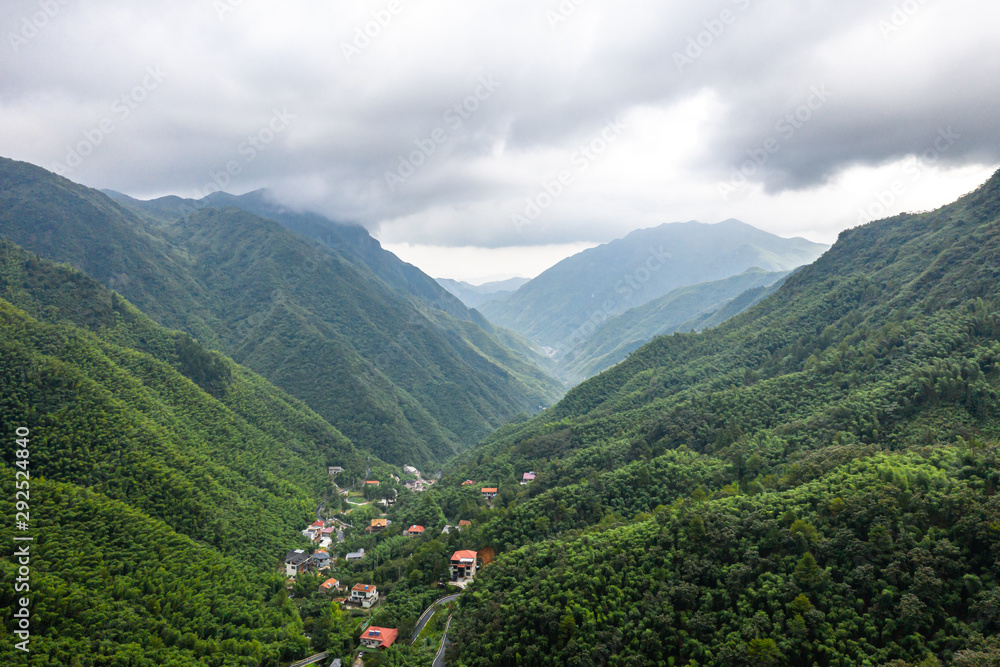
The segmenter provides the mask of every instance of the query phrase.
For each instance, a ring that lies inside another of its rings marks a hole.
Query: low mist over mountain
[[[768,272],[788,271],[813,261],[829,247],[799,238],[787,239],[765,232],[733,219],[712,225],[695,222],[665,224],[658,227],[634,231],[623,238],[582,252],[560,262],[508,296],[483,304],[480,310],[494,323],[514,330],[560,354],[564,354],[589,336],[599,323],[662,296],[677,288],[731,277],[755,267]]]

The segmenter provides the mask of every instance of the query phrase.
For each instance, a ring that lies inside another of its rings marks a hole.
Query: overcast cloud
[[[59,171],[76,181],[145,198],[169,193],[199,197],[221,187],[235,194],[266,186],[290,204],[367,226],[387,246],[433,274],[465,279],[535,273],[567,252],[661,222],[737,218],[776,233],[832,242],[840,230],[884,214],[936,207],[977,186],[1000,164],[1000,130],[996,120],[1000,91],[1000,5],[979,0],[759,0],[611,2],[607,0],[492,1],[422,0],[332,1],[201,0],[112,2],[108,0],[6,0],[0,9],[0,154]]]

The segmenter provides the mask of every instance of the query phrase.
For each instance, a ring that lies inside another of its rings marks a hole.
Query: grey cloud
[[[709,91],[724,107],[696,154],[683,156],[691,189],[725,179],[772,137],[781,147],[748,177],[771,193],[813,187],[855,165],[878,165],[928,149],[940,128],[951,128],[962,137],[939,158],[947,164],[1000,163],[1000,143],[994,117],[1000,95],[1000,46],[992,36],[1000,10],[973,0],[905,0],[920,8],[887,38],[879,28],[904,1],[689,0],[685,2],[589,0],[554,28],[549,19],[560,3],[519,0],[470,3],[453,0],[401,0],[402,10],[348,61],[342,50],[389,5],[387,1],[319,4],[300,0],[277,5],[246,0],[220,18],[210,0],[177,3],[62,0],[58,14],[15,50],[9,36],[40,8],[39,1],[13,0],[0,8],[5,40],[0,46],[0,128],[0,153],[51,168],[108,116],[116,127],[69,176],[90,185],[144,195],[201,193],[231,161],[239,167],[226,186],[235,193],[267,185],[293,203],[415,243],[492,246],[605,240],[656,217],[660,200],[641,201],[623,191],[576,188],[527,230],[515,229],[510,218],[562,162],[549,153],[570,153],[611,119],[641,109],[668,109]],[[147,66],[162,66],[170,76],[125,118],[116,118],[111,105],[141,81]],[[447,136],[395,190],[387,186],[386,177],[438,128]],[[448,109],[471,96],[484,75],[500,81],[502,86],[455,127],[444,118]],[[826,86],[834,94],[789,136],[777,124],[808,101],[814,86]],[[283,107],[296,116],[293,122],[253,155],[240,149]],[[642,155],[647,175],[662,170],[663,154]],[[676,55],[693,54],[690,62],[679,67]],[[682,138],[693,129],[665,128]],[[677,217],[672,210],[661,210],[660,221]]]

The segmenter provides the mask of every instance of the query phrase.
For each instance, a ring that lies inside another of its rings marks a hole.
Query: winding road
[[[444,657],[446,649],[448,645],[447,634],[452,618],[453,617],[449,616],[438,653],[435,656],[432,667],[444,667]]]
[[[415,642],[423,628],[436,611],[436,607],[451,602],[459,597],[460,594],[452,594],[441,598],[432,603],[421,615],[415,627],[410,644],[416,643]]]

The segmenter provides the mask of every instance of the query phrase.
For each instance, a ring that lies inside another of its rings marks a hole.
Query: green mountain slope
[[[821,259],[790,276],[774,294],[710,331],[659,337],[608,371],[572,389],[564,400],[531,421],[502,429],[444,480],[440,494],[469,478],[501,486],[496,506],[482,515],[479,542],[502,553],[475,584],[453,626],[462,665],[577,664],[779,665],[994,664],[1000,657],[1000,540],[998,439],[1000,429],[1000,172],[976,192],[932,213],[898,216],[845,232]],[[538,473],[531,486],[516,485],[525,470]]]
[[[360,454],[344,436],[300,402],[224,356],[201,347],[188,334],[159,327],[128,302],[79,271],[53,264],[0,240],[0,425],[7,446],[0,460],[0,478],[11,493],[0,502],[0,537],[13,545],[15,474],[31,486],[25,498],[30,510],[31,562],[31,664],[132,665],[283,665],[310,650],[301,621],[274,570],[286,550],[302,543],[300,529],[314,518],[317,504],[332,491],[327,466],[344,466],[343,479],[360,480],[370,463],[374,474],[388,475],[387,466]],[[16,562],[6,559],[0,562],[0,613],[7,628],[14,626]],[[20,665],[11,632],[0,639],[0,661]],[[15,432],[22,427],[30,430],[27,461],[16,454]]]
[[[720,280],[678,288],[661,297],[611,318],[600,325],[580,343],[563,353],[559,359],[558,372],[570,381],[579,382],[616,364],[656,336],[681,331],[699,330],[712,325],[713,316],[725,307],[729,318],[757,302],[751,295],[743,296],[749,289],[762,296],[766,289],[787,276],[789,272],[767,272],[755,267],[738,275]],[[743,303],[742,307],[737,310],[736,303]]]
[[[460,320],[414,294],[393,289],[360,261],[354,262],[331,248],[296,235],[276,223],[241,210],[205,207],[184,218],[169,219],[171,208],[184,202],[159,202],[158,214],[144,213],[27,164],[3,160],[0,171],[0,234],[43,256],[70,263],[111,286],[160,323],[189,332],[205,345],[225,352],[304,401],[358,444],[387,460],[432,466],[477,440],[515,414],[551,404],[562,392],[559,383],[515,350],[514,335],[480,328],[474,321]],[[469,311],[426,276],[432,290],[460,315]],[[369,249],[382,261],[390,254]],[[394,265],[406,278],[409,271]]]
[[[680,287],[727,278],[755,267],[768,271],[787,271],[811,262],[821,255],[828,247],[799,238],[786,239],[761,231],[734,219],[713,225],[694,222],[666,224],[653,228],[634,231],[625,237],[585,251],[564,260],[541,274],[508,297],[482,304],[480,311],[493,322],[514,330],[563,354],[585,339],[589,331],[608,318],[658,298]]]

